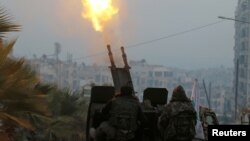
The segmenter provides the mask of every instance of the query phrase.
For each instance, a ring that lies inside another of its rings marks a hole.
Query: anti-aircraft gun
[[[127,57],[124,50],[124,47],[121,47],[123,61],[124,63],[124,67],[122,68],[117,68],[115,64],[113,56],[110,45],[107,45],[108,53],[111,65],[110,67],[111,73],[113,79],[114,87],[116,92],[119,93],[121,87],[124,86],[129,86],[133,88],[134,91],[134,89],[133,84],[130,72],[130,66],[129,66],[127,61]]]
[[[97,128],[102,121],[103,118],[99,110],[114,96],[119,92],[121,87],[126,85],[127,86],[131,86],[134,90],[132,78],[130,72],[130,68],[131,68],[128,64],[126,55],[123,47],[121,47],[122,56],[124,64],[124,68],[117,68],[114,60],[110,45],[107,45],[108,53],[111,65],[110,68],[114,86],[96,86],[92,87],[91,92],[91,96],[88,109],[87,121],[86,134],[86,140],[91,141],[90,134],[90,128]],[[148,120],[148,125],[143,128],[141,140],[148,141],[156,141],[160,140],[160,136],[157,127],[157,121],[159,114],[160,116],[161,107],[167,103],[168,92],[166,88],[146,88],[143,93],[143,99],[142,103],[143,111],[145,115]],[[135,90],[134,93],[135,95]]]

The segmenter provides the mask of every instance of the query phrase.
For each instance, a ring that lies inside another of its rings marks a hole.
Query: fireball
[[[82,5],[83,3],[84,10],[82,14],[83,18],[85,18],[91,21],[94,29],[97,31],[102,32],[104,29],[106,24],[111,20],[113,16],[117,14],[119,10],[113,5],[112,0],[82,0]]]

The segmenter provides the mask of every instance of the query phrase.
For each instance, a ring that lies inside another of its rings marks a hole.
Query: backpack
[[[193,139],[195,135],[196,115],[194,114],[197,114],[190,111],[183,111],[172,117],[171,117],[168,125],[164,132],[164,140],[173,140],[184,141]]]
[[[172,118],[174,118],[173,121],[175,128],[176,137],[174,137],[178,140],[186,140],[193,139],[195,135],[196,131],[195,129],[196,123],[196,113],[194,113],[190,111],[184,111],[177,114],[177,115]]]
[[[112,107],[110,113],[110,117],[109,122],[116,130],[117,137],[115,138],[118,140],[125,140],[134,138],[135,134],[135,132],[137,129],[137,122],[138,106],[135,100],[131,99],[118,98],[117,100],[112,103]],[[118,139],[119,138],[121,139]]]

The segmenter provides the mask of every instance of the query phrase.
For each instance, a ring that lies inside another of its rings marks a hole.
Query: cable
[[[126,47],[126,48],[130,48],[139,46],[152,43],[154,42],[158,42],[157,41],[169,38],[177,36],[191,32],[202,29],[203,28],[217,24],[226,21],[224,20],[220,21],[219,21],[205,25],[198,27],[194,28],[184,31],[177,33],[176,33],[169,35],[158,38],[148,41],[146,41],[132,45]]]
[[[125,48],[132,48],[140,46],[147,44],[148,44],[162,40],[174,37],[185,34],[199,30],[210,26],[224,22],[226,20],[223,20],[219,21],[211,23],[201,26],[193,28],[180,32],[176,33],[161,37],[147,41],[141,42],[134,44],[126,46]],[[88,58],[94,57],[95,56],[104,55],[104,52],[101,52],[87,56],[76,58],[71,60],[78,60]],[[115,51],[118,50],[117,48]]]

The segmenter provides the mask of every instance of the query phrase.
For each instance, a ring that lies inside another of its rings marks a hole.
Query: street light
[[[236,19],[226,17],[220,16],[218,16],[218,18],[227,20],[231,20],[239,22],[246,23],[250,24],[250,22],[246,21],[244,21]]]

